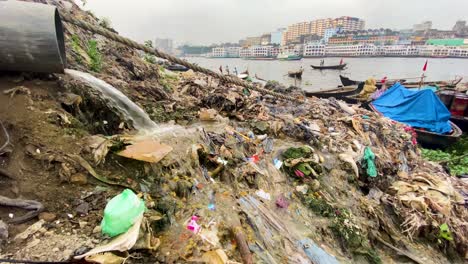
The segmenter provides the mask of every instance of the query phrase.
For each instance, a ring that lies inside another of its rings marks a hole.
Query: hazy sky
[[[433,28],[444,29],[451,29],[457,19],[468,20],[468,0],[125,0],[88,0],[85,9],[90,9],[99,17],[106,17],[110,19],[113,27],[122,34],[140,41],[157,37],[174,39],[177,43],[206,44],[225,42],[235,42],[247,36],[253,36],[272,31],[279,27],[284,27],[295,22],[308,21],[319,18],[346,16],[354,16],[366,20],[366,28],[389,28],[394,29],[411,28],[413,24],[426,20],[433,20]]]

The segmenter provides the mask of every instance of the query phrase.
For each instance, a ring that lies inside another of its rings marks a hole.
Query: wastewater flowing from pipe
[[[125,117],[133,122],[133,126],[138,130],[157,130],[158,126],[155,122],[151,120],[147,113],[116,88],[102,80],[88,73],[70,69],[65,69],[65,73],[69,75],[75,79],[85,83],[94,89],[100,92],[105,98],[109,100],[111,104],[119,110]]]
[[[213,124],[205,124],[197,123],[187,127],[183,127],[179,125],[169,124],[157,124],[151,120],[147,113],[120,91],[106,82],[88,73],[70,69],[65,69],[65,73],[77,80],[84,83],[91,88],[97,91],[114,107],[123,115],[125,119],[132,121],[134,127],[138,132],[134,137],[135,140],[139,140],[151,138],[158,141],[168,144],[174,147],[174,152],[186,152],[186,148],[200,139],[200,135],[199,130],[204,129],[222,131],[226,124],[221,123]]]

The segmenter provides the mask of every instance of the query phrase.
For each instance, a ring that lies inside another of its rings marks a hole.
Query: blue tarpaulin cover
[[[449,121],[451,115],[446,107],[432,90],[428,89],[420,90],[419,91],[409,90],[399,83],[396,83],[381,95],[379,98],[372,102],[374,108],[387,117],[393,120],[398,121],[417,128],[423,128],[429,131],[441,134],[451,132],[451,127]]]

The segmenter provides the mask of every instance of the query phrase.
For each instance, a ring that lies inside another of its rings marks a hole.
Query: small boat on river
[[[294,78],[300,79],[302,78],[302,74],[304,70],[302,69],[301,69],[297,71],[288,71],[288,76]]]
[[[344,64],[335,65],[321,66],[312,65],[310,66],[314,69],[323,70],[341,70],[345,68],[347,64],[348,63],[342,63]]]

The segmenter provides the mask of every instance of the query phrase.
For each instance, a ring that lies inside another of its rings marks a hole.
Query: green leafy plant
[[[87,53],[91,60],[90,67],[91,70],[95,72],[100,72],[100,71],[102,68],[102,57],[97,47],[97,41],[95,40],[90,40],[88,43],[88,48]]]
[[[79,56],[76,56],[76,59],[78,63],[82,63],[82,59],[80,55],[79,57],[81,47],[80,46],[80,42],[79,37],[75,34],[71,36],[71,42],[72,50]]]
[[[466,136],[455,145],[448,149],[444,151],[440,150],[421,149],[422,154],[425,159],[447,165],[452,175],[459,175],[468,174],[468,156],[467,152],[468,148],[468,140]]]
[[[156,57],[153,55],[146,53],[145,52],[144,59],[145,61],[152,64],[156,64]],[[153,44],[151,40],[146,40],[144,43],[145,46],[151,49],[154,49]]]

